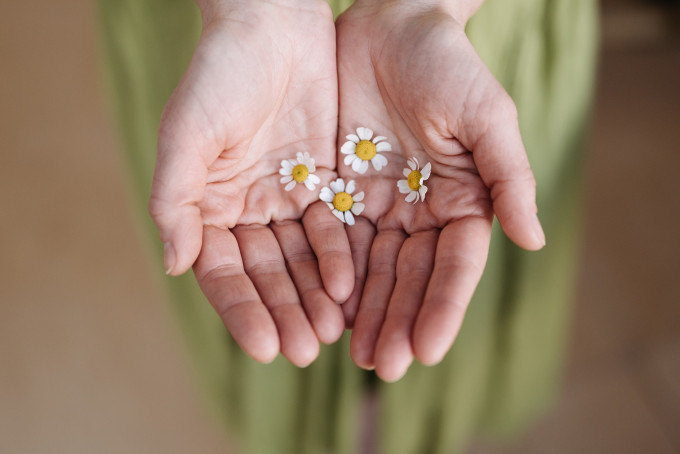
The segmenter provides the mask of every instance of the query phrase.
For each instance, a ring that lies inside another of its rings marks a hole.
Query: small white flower
[[[364,197],[364,191],[352,195],[355,189],[355,182],[351,179],[346,185],[342,177],[330,183],[330,188],[326,187],[322,187],[319,198],[326,203],[336,217],[349,225],[354,225],[355,221],[354,216],[362,213],[365,207],[364,203],[360,203]]]
[[[408,166],[411,168],[405,168],[403,174],[406,178],[406,180],[399,180],[397,183],[400,193],[404,194],[408,194],[405,199],[408,202],[416,203],[420,200],[424,201],[428,188],[422,183],[430,177],[431,171],[431,164],[428,162],[421,170],[417,159],[414,157],[407,160]]]
[[[386,137],[381,136],[377,136],[371,140],[373,132],[370,128],[360,127],[356,129],[357,135],[351,134],[345,137],[349,140],[343,144],[341,148],[341,152],[346,155],[344,159],[344,164],[352,167],[354,171],[360,174],[364,174],[368,168],[368,163],[371,162],[376,171],[380,171],[383,167],[387,165],[387,159],[380,153],[384,151],[392,151],[391,145],[386,141]]]
[[[295,187],[297,183],[303,183],[311,191],[315,190],[315,185],[320,183],[320,178],[313,174],[315,171],[315,160],[306,152],[298,152],[295,159],[290,159],[281,161],[281,168],[278,172],[283,176],[280,180],[281,184],[286,184],[285,190],[290,191]]]

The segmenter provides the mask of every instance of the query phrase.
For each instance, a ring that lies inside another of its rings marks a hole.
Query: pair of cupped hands
[[[415,358],[427,366],[440,362],[453,343],[486,262],[494,215],[509,238],[524,249],[535,250],[546,244],[535,207],[535,184],[521,139],[514,103],[479,58],[464,33],[464,25],[480,1],[398,1],[359,0],[335,21],[325,0],[199,0],[203,18],[203,32],[187,71],[165,107],[160,128],[158,154],[149,208],[161,234],[167,274],[178,275],[192,267],[199,285],[240,347],[258,362],[270,362],[280,353],[295,365],[306,367],[319,355],[319,343],[335,343],[346,329],[351,329],[350,354],[355,363],[388,381],[398,380]],[[389,139],[388,165],[379,172],[372,168],[360,175],[344,164],[339,147],[362,125]],[[341,223],[319,198],[319,189],[338,177],[356,182],[357,191],[364,191],[365,210],[352,226]],[[315,161],[320,184],[311,192],[302,184],[287,192],[279,180],[280,161],[295,158],[297,152],[308,152]],[[407,203],[396,186],[410,157],[432,165],[425,202]]]

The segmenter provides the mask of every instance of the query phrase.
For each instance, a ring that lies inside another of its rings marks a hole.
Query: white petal
[[[343,222],[345,222],[345,218],[342,212],[338,211],[337,209],[333,209],[332,211],[335,216]]]
[[[411,202],[415,200],[418,195],[419,194],[415,191],[411,191],[405,198],[406,202]]]
[[[284,176],[280,179],[280,183],[284,184],[289,182],[294,179],[293,178],[292,175],[286,175],[288,176]]]
[[[360,141],[359,137],[357,135],[353,134],[350,134],[346,136],[346,139],[355,143],[356,144]]]
[[[345,184],[343,178],[339,178],[329,184],[332,191],[336,194],[345,190]]]
[[[364,192],[362,191],[354,195],[353,196],[353,201],[356,202],[362,201],[364,198]]]
[[[291,175],[292,173],[292,169],[286,169],[282,167],[279,171],[279,174],[282,175]]]
[[[308,180],[315,184],[319,184],[320,183],[320,179],[319,177],[315,175],[310,173],[308,176]]]
[[[387,142],[381,142],[377,144],[376,145],[376,151],[379,152],[388,151],[392,151],[392,149],[391,145]]]
[[[416,170],[417,166],[415,161],[414,163],[414,158],[409,158],[407,161],[408,166],[412,169],[410,170]]]
[[[290,191],[295,187],[296,183],[295,181],[290,181],[285,187],[286,192],[287,191]]]
[[[361,161],[359,171],[358,169],[358,173],[363,174],[367,171],[369,161]]]
[[[353,214],[350,212],[352,211],[346,211],[345,213],[344,211],[345,220],[348,225],[353,225],[355,224],[355,220]]]
[[[327,203],[327,205],[331,211],[335,209],[333,204],[331,203]]]
[[[350,165],[356,160],[361,160],[355,154],[352,154],[345,156],[344,161],[345,165]]]
[[[322,201],[330,203],[333,199],[334,195],[331,190],[327,187],[323,187],[320,192],[319,197]]]
[[[355,202],[352,207],[351,210],[351,211],[353,214],[358,216],[359,215],[364,211],[365,207],[365,206],[363,203],[359,203]]]
[[[375,144],[376,144],[381,141],[386,140],[387,140],[387,137],[381,136],[377,136],[371,141]]]
[[[367,163],[367,161],[364,161],[359,158],[356,159],[352,161],[352,169],[356,172],[362,174],[366,171],[364,170],[363,172],[360,170],[362,166],[363,163]]]
[[[281,163],[282,168],[286,170],[288,173],[286,174],[290,174],[294,166],[294,165],[289,162],[289,160],[282,160]]]
[[[344,154],[354,154],[356,150],[356,146],[357,144],[351,141],[348,141],[343,144],[341,148],[341,152]]]
[[[426,193],[427,193],[428,188],[425,186],[421,186],[419,189],[419,194],[423,202],[424,202]]]
[[[356,187],[354,180],[351,180],[346,184],[345,191],[346,192],[350,194],[355,190],[355,185]]]
[[[308,178],[304,181],[305,186],[311,191],[314,191],[315,187],[315,183],[313,182]]]
[[[376,154],[371,161],[371,162],[376,170],[379,171],[385,166],[386,166],[388,161],[387,160],[385,156],[378,154]]]
[[[407,168],[404,168],[403,173],[403,175],[407,178],[409,177],[411,170]]]
[[[422,170],[421,173],[423,180],[427,180],[430,176],[431,172],[431,164],[429,161]]]
[[[405,194],[411,191],[407,180],[398,180],[397,185],[399,189],[400,193]]]
[[[357,128],[357,133],[360,139],[363,140],[370,140],[373,135],[373,131],[371,129],[364,127],[359,127],[361,128]]]
[[[309,172],[314,172],[315,170],[315,160],[309,155],[310,154],[306,152],[303,154],[301,160],[298,156],[298,161],[302,164],[306,166]]]

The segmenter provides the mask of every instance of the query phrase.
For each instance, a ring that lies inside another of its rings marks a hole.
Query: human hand
[[[464,33],[464,24],[475,8],[455,8],[457,1],[443,6],[434,1],[424,2],[358,0],[337,22],[340,146],[360,126],[372,127],[374,135],[387,136],[392,149],[381,153],[389,162],[379,173],[371,164],[363,176],[342,163],[347,155],[338,153],[338,173],[347,180],[353,179],[365,194],[365,211],[347,231],[356,267],[355,291],[343,308],[348,325],[353,326],[350,353],[357,366],[376,369],[376,373],[386,381],[399,380],[415,357],[427,366],[441,361],[455,339],[469,302],[486,263],[493,216],[497,216],[507,236],[519,246],[533,251],[546,244],[535,207],[535,183],[521,140],[514,103],[479,58]],[[423,183],[428,189],[424,200],[410,204],[396,187],[411,156],[417,159],[421,169],[431,162],[431,176]]]
[[[334,25],[330,9],[324,0],[259,1],[207,0],[199,2],[203,15],[203,32],[190,65],[165,108],[160,128],[157,160],[149,208],[165,246],[165,266],[170,275],[179,275],[192,266],[200,287],[242,349],[258,361],[269,362],[280,352],[297,366],[306,366],[318,356],[319,342],[334,342],[343,334],[344,324],[341,309],[334,301],[345,301],[353,284],[349,254],[337,253],[336,230],[343,228],[327,220],[327,210],[307,209],[314,201],[318,206],[318,187],[313,191],[298,183],[288,192],[280,181],[281,162],[296,157],[297,152],[308,152],[316,162],[316,183],[325,184],[335,175],[335,141],[337,129],[337,85]],[[328,279],[328,267],[349,270],[335,280]],[[310,244],[318,256],[328,292],[324,291],[317,261]]]

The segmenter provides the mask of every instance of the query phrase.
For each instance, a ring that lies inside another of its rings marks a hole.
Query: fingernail
[[[170,242],[164,242],[164,262],[165,272],[168,276],[172,271],[175,265],[176,261],[175,251],[174,248]]]
[[[537,240],[541,245],[541,249],[542,248],[546,245],[546,239],[545,234],[542,228],[540,221],[536,215],[535,218],[535,223],[534,234]]]

